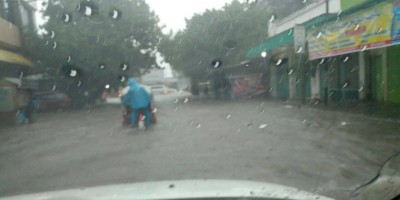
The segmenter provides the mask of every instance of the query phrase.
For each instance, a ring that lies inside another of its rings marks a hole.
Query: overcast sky
[[[160,18],[161,24],[165,24],[168,30],[171,29],[175,31],[185,28],[185,18],[191,18],[195,13],[199,13],[203,12],[207,9],[215,8],[216,9],[221,8],[227,3],[229,3],[233,0],[145,0]]]

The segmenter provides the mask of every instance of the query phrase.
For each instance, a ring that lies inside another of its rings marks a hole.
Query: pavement
[[[400,137],[399,131],[400,123],[362,115],[358,115],[297,106],[290,103],[256,100],[222,101],[194,98],[185,93],[155,96],[159,122],[146,131],[142,131],[121,127],[121,114],[123,109],[114,98],[109,104],[78,111],[62,111],[36,114],[36,123],[12,127],[5,127],[0,130],[0,186],[0,196],[8,196],[12,195],[114,184],[164,180],[201,179],[213,179],[248,180],[274,183],[294,187],[338,199],[348,199],[352,190],[375,176],[386,158],[399,151]]]

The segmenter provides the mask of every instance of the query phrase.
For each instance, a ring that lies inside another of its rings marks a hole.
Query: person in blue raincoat
[[[128,81],[129,90],[127,92],[122,98],[122,103],[126,106],[127,106],[131,108],[130,120],[130,124],[134,126],[137,124],[137,120],[139,115],[139,111],[142,110],[144,114],[145,118],[144,120],[146,125],[149,125],[151,121],[151,113],[149,109],[149,108],[151,101],[151,97],[150,95],[142,85],[138,84],[134,78],[130,78]]]

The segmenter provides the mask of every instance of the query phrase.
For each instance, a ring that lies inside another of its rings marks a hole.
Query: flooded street
[[[352,189],[368,181],[375,176],[384,160],[397,150],[400,139],[398,132],[399,123],[370,118],[360,115],[340,113],[311,108],[300,107],[280,102],[258,101],[224,101],[202,100],[181,94],[155,96],[159,122],[146,131],[142,131],[121,127],[122,106],[115,104],[101,105],[85,111],[64,111],[36,114],[36,123],[12,127],[2,128],[0,140],[0,182],[5,183],[0,185],[0,196],[121,183],[129,183],[159,180],[204,179],[250,180],[275,183],[306,190],[338,199],[347,198]]]

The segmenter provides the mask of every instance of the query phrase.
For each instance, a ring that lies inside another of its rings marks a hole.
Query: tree
[[[207,10],[202,14],[196,14],[190,19],[186,19],[186,29],[179,32],[174,36],[170,35],[162,40],[160,49],[165,56],[167,62],[171,63],[176,69],[185,73],[193,78],[202,79],[206,78],[206,72],[210,67],[212,61],[216,59],[220,60],[226,65],[236,64],[244,59],[248,49],[253,45],[267,38],[267,30],[268,20],[271,14],[268,10],[262,9],[256,6],[249,6],[245,3],[234,1],[230,4],[226,4],[221,10]]]
[[[144,0],[119,0],[107,1],[95,0],[89,1],[49,0],[45,6],[43,14],[47,21],[43,26],[45,34],[38,36],[30,33],[29,41],[31,48],[28,48],[27,53],[36,60],[40,61],[41,69],[56,77],[61,82],[68,86],[69,92],[82,94],[86,90],[95,88],[98,90],[103,89],[105,84],[109,83],[114,87],[118,86],[121,81],[125,81],[130,76],[141,74],[157,65],[156,60],[157,46],[162,36],[161,30],[158,25],[159,19],[150,9]]]

